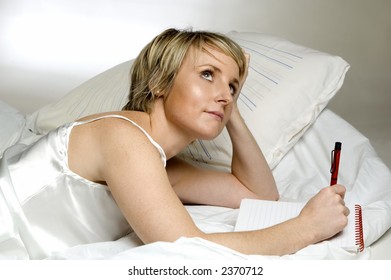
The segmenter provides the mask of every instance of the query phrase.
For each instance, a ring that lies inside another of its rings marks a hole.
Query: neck
[[[162,97],[155,102],[153,110],[150,115],[150,119],[151,137],[162,147],[165,152],[167,159],[174,157],[176,155],[194,140],[177,127],[171,124],[167,119],[164,110],[163,101]]]

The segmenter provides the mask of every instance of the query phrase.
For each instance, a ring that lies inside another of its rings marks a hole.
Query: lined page
[[[243,199],[241,204],[237,222],[235,226],[235,231],[244,231],[261,229],[269,227],[295,217],[298,216],[305,203],[289,202],[248,199]],[[350,251],[357,251],[358,247],[355,240],[355,218],[354,207],[349,207],[350,213],[347,227],[335,236],[328,240],[337,246]]]
[[[243,199],[240,208],[239,214],[235,228],[235,231],[244,231],[260,229],[268,227],[298,216],[305,203],[280,202],[270,201],[265,200]]]

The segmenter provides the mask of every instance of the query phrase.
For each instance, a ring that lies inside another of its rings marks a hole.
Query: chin
[[[216,138],[222,131],[222,129],[220,129],[220,130],[216,132],[217,131],[212,131],[208,133],[205,133],[199,136],[198,139],[205,140],[212,140]]]

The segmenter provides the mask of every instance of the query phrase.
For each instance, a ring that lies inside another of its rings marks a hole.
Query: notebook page
[[[271,201],[250,199],[243,199],[241,204],[237,222],[235,226],[235,231],[244,231],[260,229],[268,227],[298,216],[305,203],[275,201]],[[355,244],[355,218],[354,207],[348,206],[350,213],[347,227],[341,232],[328,240],[338,246],[347,250],[357,251],[357,247]]]
[[[346,227],[339,233],[330,239],[331,242],[340,247],[343,248],[355,251],[357,249],[357,245],[355,243],[355,219],[354,206],[347,205],[350,211],[350,213],[348,217],[348,223]]]
[[[282,222],[295,217],[298,216],[301,210],[305,204],[299,203],[283,202],[279,202],[262,200],[262,201],[250,199],[243,199],[240,208],[239,214],[235,228],[235,231],[240,231],[253,230],[265,228]]]

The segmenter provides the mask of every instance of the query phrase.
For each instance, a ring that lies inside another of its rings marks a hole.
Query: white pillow
[[[44,134],[57,127],[66,123],[71,122],[82,117],[101,112],[116,111],[121,110],[123,106],[127,103],[130,84],[130,80],[129,73],[133,60],[122,63],[109,69],[85,82],[71,91],[58,101],[48,105],[36,111],[27,117],[27,127],[37,134]]]
[[[249,73],[247,81],[242,90],[238,105],[247,124],[254,135],[263,152],[270,167],[275,167],[282,158],[297,141],[314,121],[330,100],[342,86],[345,75],[350,66],[342,58],[292,43],[285,39],[259,33],[231,32],[226,34],[241,45],[251,56]],[[44,133],[64,123],[92,113],[116,110],[120,110],[125,103],[128,92],[128,71],[132,62],[125,62],[95,77],[74,90],[58,102],[52,105],[46,106],[29,117],[30,128],[40,133]],[[196,141],[185,149],[181,154],[183,158],[203,165],[229,169],[232,151],[231,144],[226,129],[220,136],[211,141]]]
[[[255,33],[244,33],[232,32],[227,35],[241,45],[250,55],[250,65],[249,74],[238,101],[238,105],[242,115],[262,150],[270,167],[275,167],[283,157],[293,146],[310,126],[343,84],[345,75],[350,66],[342,58],[292,43],[284,39],[263,34]],[[227,131],[225,129],[222,134],[212,141],[196,141],[182,152],[183,158],[192,160],[200,163],[228,169],[231,161],[232,148]]]

